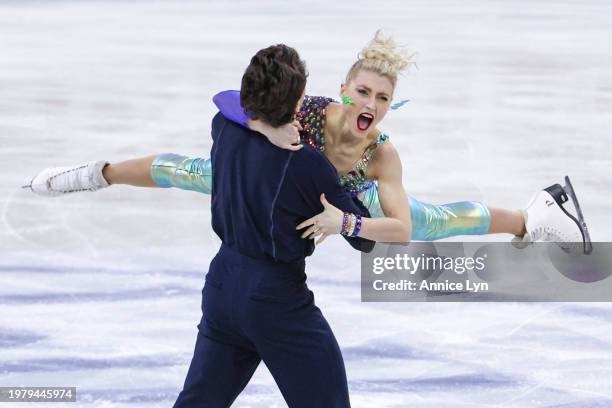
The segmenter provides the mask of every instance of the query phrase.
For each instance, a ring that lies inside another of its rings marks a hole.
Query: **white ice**
[[[611,168],[612,90],[612,5],[605,1],[395,1],[307,2],[41,1],[0,1],[0,386],[77,386],[78,403],[65,406],[104,407],[170,407],[182,387],[195,340],[203,277],[220,242],[210,228],[209,197],[184,191],[115,187],[99,192],[44,199],[19,188],[42,168],[100,159],[114,161],[161,152],[208,156],[210,147],[210,122],[215,110],[210,98],[219,90],[239,87],[243,70],[255,50],[281,41],[297,48],[309,66],[308,94],[337,96],[339,85],[357,53],[380,26],[417,52],[418,68],[400,79],[395,98],[412,100],[402,109],[390,113],[382,126],[401,153],[406,191],[423,201],[440,203],[470,199],[508,208],[520,208],[539,189],[570,175],[578,192],[595,242],[612,240]],[[612,307],[603,303],[451,303],[360,303],[359,256],[339,239],[328,239],[308,261],[309,284],[343,348],[353,407],[612,407]],[[234,406],[246,408],[287,406],[263,364]]]

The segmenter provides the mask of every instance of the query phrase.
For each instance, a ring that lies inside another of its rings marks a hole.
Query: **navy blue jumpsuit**
[[[345,369],[339,347],[330,327],[319,309],[314,303],[313,294],[306,285],[305,258],[314,251],[314,241],[301,238],[295,226],[322,211],[319,194],[324,193],[329,202],[343,211],[369,216],[367,210],[338,185],[336,170],[325,157],[308,145],[296,152],[281,149],[269,143],[262,135],[244,128],[217,114],[212,123],[213,148],[212,226],[223,245],[211,262],[203,290],[201,319],[194,353],[183,388],[174,407],[229,407],[248,382],[262,359],[266,364],[290,408],[350,407]],[[373,242],[356,237],[346,239],[354,248],[364,251],[372,250]]]

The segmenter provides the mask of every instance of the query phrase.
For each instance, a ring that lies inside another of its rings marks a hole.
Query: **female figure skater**
[[[378,31],[374,38],[361,52],[358,59],[350,68],[340,91],[342,103],[334,102],[331,98],[306,96],[294,126],[289,125],[276,127],[248,117],[240,105],[239,93],[234,91],[223,92],[215,97],[215,102],[225,116],[265,135],[275,145],[295,150],[299,149],[286,141],[296,141],[298,127],[300,140],[319,149],[337,169],[340,183],[368,208],[372,217],[366,238],[377,241],[404,242],[411,240],[436,240],[453,236],[504,233],[514,234],[517,245],[531,241],[544,240],[559,242],[562,247],[574,242],[581,242],[586,253],[590,247],[590,240],[569,180],[564,188],[557,184],[537,193],[524,211],[490,207],[474,200],[440,205],[427,204],[407,196],[402,185],[402,169],[399,154],[386,135],[377,128],[391,106],[398,75],[412,63],[390,38],[385,38]],[[94,190],[113,184],[123,184],[152,187],[175,187],[210,194],[212,181],[210,160],[170,154],[163,154],[112,164],[93,162],[80,167],[47,169],[34,178],[30,186],[33,191],[47,196],[82,190]],[[318,238],[318,244],[329,235],[341,233],[343,213],[322,199],[325,211],[298,225],[305,229],[303,237]],[[569,196],[574,201],[580,220],[569,213],[564,206]]]

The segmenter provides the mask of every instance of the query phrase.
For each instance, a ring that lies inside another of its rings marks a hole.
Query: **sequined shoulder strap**
[[[324,150],[324,133],[326,113],[326,106],[334,100],[330,98],[317,96],[305,96],[302,106],[296,117],[303,129],[300,133],[302,141],[307,143],[321,150]]]
[[[369,162],[371,161],[379,147],[383,144],[387,142],[389,140],[389,136],[383,133],[380,133],[376,140],[373,144],[368,147],[364,154],[364,161]]]
[[[386,135],[381,133],[377,138],[374,143],[369,146],[364,152],[362,156],[348,173],[340,177],[340,184],[346,188],[349,191],[353,193],[357,193],[368,189],[374,181],[368,179],[368,167],[377,150],[380,146],[388,141],[389,137]]]

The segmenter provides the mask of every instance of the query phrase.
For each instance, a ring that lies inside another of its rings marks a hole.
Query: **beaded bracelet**
[[[341,234],[345,236],[358,236],[361,228],[362,222],[362,218],[360,215],[356,215],[348,213],[344,213]]]
[[[341,234],[345,236],[349,236],[350,225],[352,216],[352,214],[348,213],[344,213],[343,218],[343,223],[342,225]]]
[[[360,215],[356,215],[356,225],[353,233],[352,236],[358,236],[361,228],[362,222],[362,218]]]
[[[347,232],[347,236],[353,236],[353,234],[355,226],[355,216],[354,214],[350,214],[350,223],[349,228]]]
[[[344,213],[343,216],[343,221],[341,230],[341,234],[344,235],[348,229],[350,214],[348,213]]]

